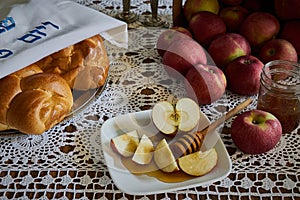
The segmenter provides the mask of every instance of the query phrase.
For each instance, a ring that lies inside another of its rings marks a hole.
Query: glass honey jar
[[[278,118],[282,126],[282,133],[288,133],[292,131],[298,127],[300,120],[300,64],[295,62],[286,61],[280,60],[276,60],[266,63],[261,74],[259,95],[258,96],[257,109],[264,110],[271,113]]]

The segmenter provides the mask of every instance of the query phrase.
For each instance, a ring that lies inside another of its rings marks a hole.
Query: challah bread
[[[21,92],[16,95],[12,100],[7,111],[7,124],[23,133],[34,134],[40,134],[49,129],[65,118],[71,110],[73,103],[73,98],[71,90],[69,86],[65,80],[57,74],[49,73],[38,73],[21,79],[20,84]]]
[[[48,56],[42,59],[36,63],[44,72],[60,74],[68,83],[72,89],[83,90],[94,89],[104,85],[106,79],[108,74],[109,65],[109,61],[106,50],[104,44],[103,38],[99,34],[75,44],[70,46]]]
[[[109,65],[109,61],[102,37],[97,35],[70,46],[50,55],[29,66],[0,79],[0,131],[10,129],[15,129],[28,134],[40,134],[49,129],[64,119],[71,111],[73,103],[72,89],[83,90],[95,89],[104,85],[108,74]]]
[[[0,123],[0,131],[2,131],[10,129],[8,125]]]
[[[29,66],[11,74],[1,79],[0,80],[0,130],[4,130],[9,129],[9,127],[6,120],[7,112],[10,106],[9,106],[12,100],[17,94],[21,92],[20,84],[20,80],[24,78],[25,77],[38,73],[42,73],[42,71],[37,65],[33,64]]]

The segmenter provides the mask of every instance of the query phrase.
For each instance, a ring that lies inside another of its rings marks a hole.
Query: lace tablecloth
[[[111,62],[109,77],[107,84],[101,95],[96,98],[79,114],[39,136],[16,134],[0,135],[0,199],[139,199],[187,199],[270,199],[300,199],[300,150],[299,146],[300,136],[300,131],[299,127],[291,133],[283,135],[278,145],[269,152],[259,155],[246,155],[239,151],[234,145],[228,132],[231,121],[226,122],[222,131],[221,136],[232,161],[232,169],[228,177],[212,184],[199,187],[165,193],[141,196],[134,196],[123,193],[115,185],[111,178],[106,165],[101,147],[100,134],[102,124],[108,119],[123,114],[149,109],[158,101],[167,99],[172,94],[179,96],[185,95],[182,83],[171,78],[165,73],[161,65],[161,60],[155,49],[156,40],[162,30],[142,27],[140,21],[129,25],[129,49],[121,49],[109,43],[106,44]],[[226,111],[247,98],[235,95],[227,91],[223,98],[212,104],[200,108],[212,121],[220,116]],[[122,9],[121,1],[108,0],[104,1],[78,0],[77,2],[113,16]],[[149,1],[136,1],[131,1],[133,11],[143,16],[150,13]],[[161,0],[159,4],[159,13],[170,20],[172,5],[171,0]],[[253,109],[257,105],[255,100],[247,109]]]

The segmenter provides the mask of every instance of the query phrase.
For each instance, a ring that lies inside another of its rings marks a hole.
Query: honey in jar
[[[265,65],[262,71],[261,76],[260,83],[261,85],[257,104],[257,108],[271,113],[278,118],[281,123],[282,127],[282,133],[287,133],[292,131],[298,127],[300,120],[300,64],[293,62],[280,60],[276,60],[270,62]]]

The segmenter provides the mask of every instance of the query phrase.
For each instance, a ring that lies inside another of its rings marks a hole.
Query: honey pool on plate
[[[166,173],[158,169],[153,159],[151,163],[146,165],[140,165],[133,162],[131,157],[126,158],[124,157],[120,157],[122,164],[126,167],[128,171],[135,175],[147,175],[147,176],[155,178],[163,182],[170,183],[182,182],[188,180],[195,178],[197,177],[195,177],[187,174],[182,171],[178,171],[170,173]]]

